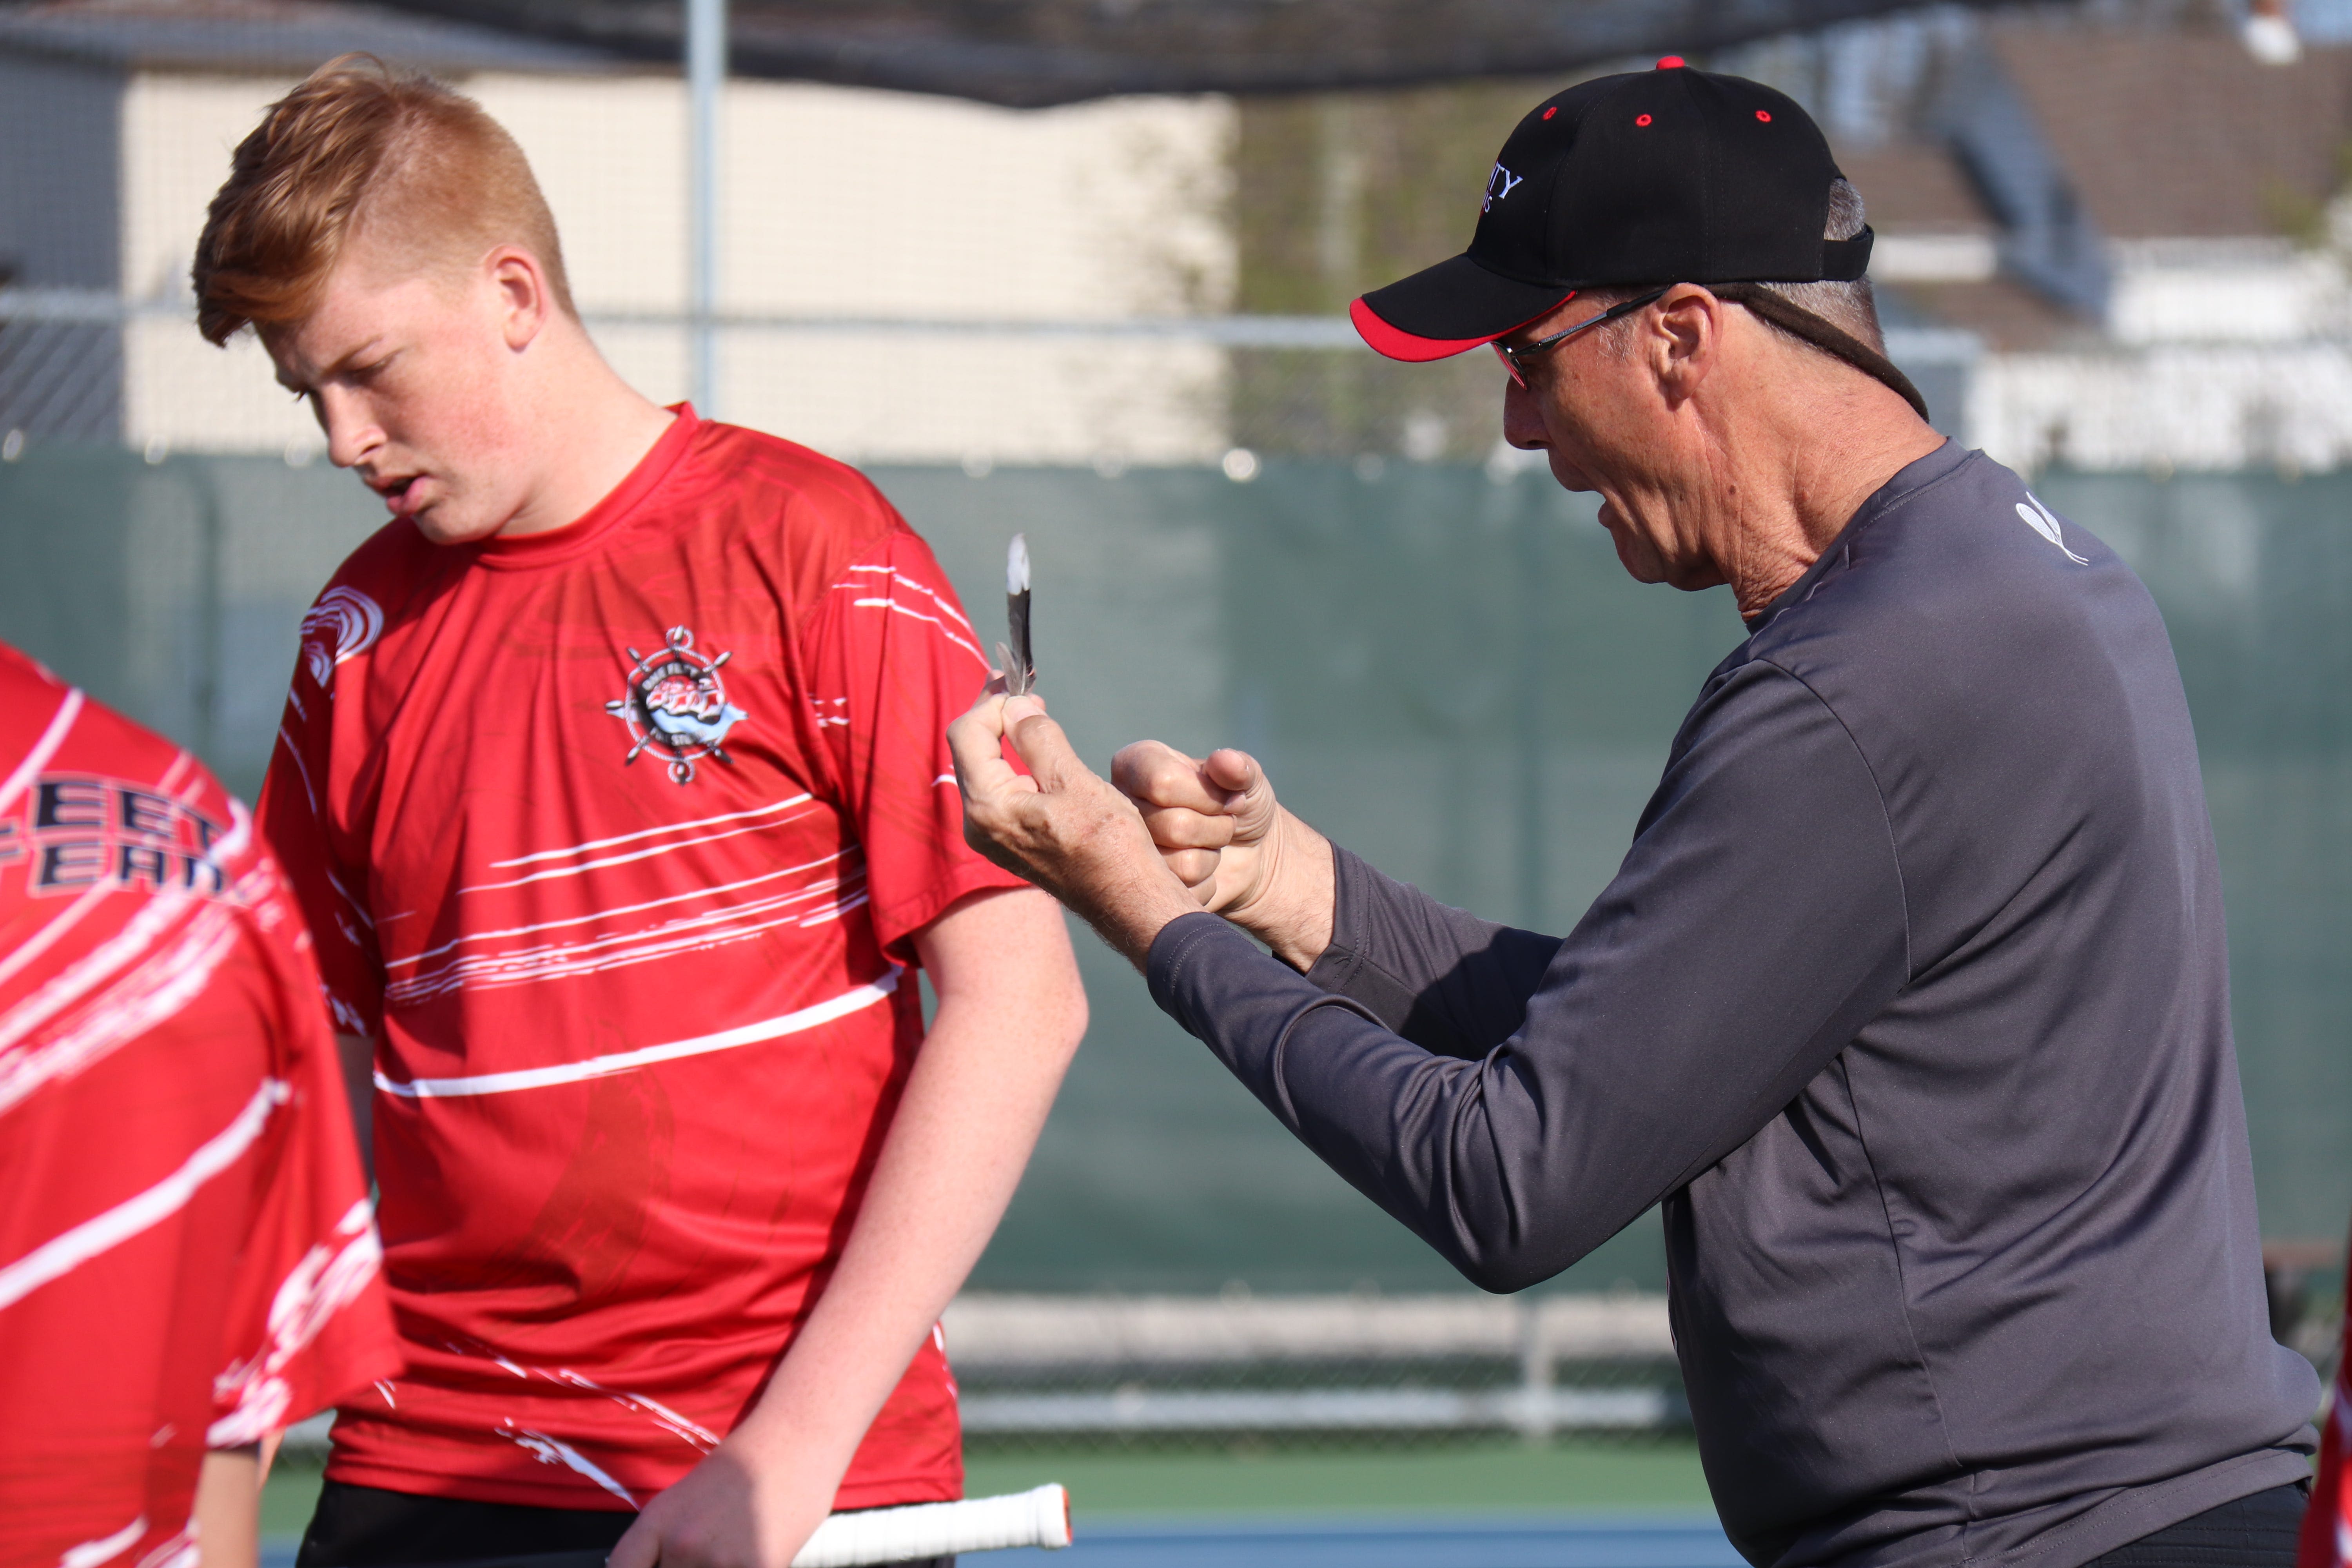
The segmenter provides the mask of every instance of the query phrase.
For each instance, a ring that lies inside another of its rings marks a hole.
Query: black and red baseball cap
[[[1864,277],[1872,244],[1869,229],[1848,240],[1824,240],[1831,186],[1841,175],[1823,134],[1796,101],[1757,81],[1691,68],[1669,55],[1653,70],[1590,79],[1538,103],[1515,128],[1490,171],[1475,233],[1466,252],[1358,299],[1349,309],[1353,323],[1371,348],[1393,360],[1431,361],[1474,349],[1547,314],[1577,290],[1625,284],[1841,281]]]

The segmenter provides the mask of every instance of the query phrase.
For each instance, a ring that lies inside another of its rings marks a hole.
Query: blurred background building
[[[560,221],[576,298],[604,349],[649,395],[688,396],[708,340],[707,409],[866,466],[983,609],[1011,531],[1031,537],[1045,689],[1090,757],[1139,735],[1254,749],[1297,807],[1392,872],[1494,916],[1563,930],[1608,879],[1697,685],[1741,633],[1727,598],[1636,587],[1620,574],[1591,504],[1496,441],[1501,374],[1487,356],[1403,368],[1363,351],[1340,314],[1352,295],[1460,248],[1496,147],[1538,94],[1666,52],[1774,82],[1811,109],[1869,204],[1890,353],[1926,389],[1940,428],[2032,475],[2040,494],[2130,558],[2166,611],[2197,718],[2230,906],[2237,1024],[2281,1337],[2323,1354],[2352,1185],[2352,0],[2084,0],[2048,5],[1906,5],[1885,0],[879,0],[739,4],[718,148],[716,296],[697,300],[680,5],[670,0],[341,5],[323,0],[14,0],[0,16],[0,635],[200,752],[242,792],[258,787],[309,598],[381,517],[247,340],[215,351],[192,329],[186,270],[206,202],[261,108],[323,60],[354,48],[436,71],[480,99],[528,150]],[[1150,1004],[1123,963],[1081,940],[1096,1024],[1012,1215],[949,1322],[975,1433],[1009,1440],[1107,1432],[1205,1436],[1655,1428],[1678,1420],[1654,1215],[1525,1302],[1486,1301],[1303,1152]]]

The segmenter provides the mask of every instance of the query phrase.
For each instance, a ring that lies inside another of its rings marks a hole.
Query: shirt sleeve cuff
[[[887,908],[874,907],[872,918],[877,945],[896,963],[919,964],[913,937],[944,915],[958,901],[974,893],[1022,889],[1032,884],[972,855],[951,868],[947,874],[912,897],[904,898]]]
[[[1409,988],[1366,956],[1369,944],[1364,914],[1373,890],[1366,884],[1377,874],[1362,859],[1334,843],[1334,900],[1331,942],[1305,976],[1322,990],[1360,1003],[1392,1031],[1402,1032],[1416,999]]]

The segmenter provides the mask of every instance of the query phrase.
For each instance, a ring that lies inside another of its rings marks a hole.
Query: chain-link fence
[[[719,312],[706,322],[685,312],[683,105],[676,77],[423,22],[391,38],[351,20],[165,37],[129,12],[26,45],[27,8],[0,6],[0,636],[197,752],[248,795],[268,762],[303,609],[341,557],[383,521],[373,497],[326,464],[319,433],[249,340],[215,351],[188,325],[186,258],[231,145],[309,62],[357,46],[438,65],[517,131],[551,195],[589,328],[623,374],[657,398],[685,394],[693,333],[715,333],[717,412],[864,464],[932,544],[970,603],[992,603],[1005,536],[1025,531],[1036,563],[1038,658],[1057,714],[1090,759],[1147,732],[1193,750],[1239,743],[1264,759],[1291,805],[1386,868],[1454,902],[1548,930],[1568,926],[1614,870],[1681,713],[1741,629],[1725,596],[1639,588],[1622,577],[1591,504],[1496,441],[1501,374],[1487,356],[1404,367],[1372,357],[1335,311],[1350,279],[1459,244],[1449,182],[1486,157],[1531,84],[1349,104],[1137,99],[1034,113],[782,82],[737,87],[728,109]],[[1080,941],[1095,1023],[1017,1201],[948,1328],[979,1441],[1393,1441],[1457,1433],[1654,1429],[1679,1421],[1655,1219],[1639,1221],[1528,1306],[1468,1299],[1437,1259],[1319,1166],[1155,1009],[1121,963]],[[2195,710],[2229,900],[2236,1016],[2266,1233],[2306,1249],[2280,1254],[2299,1344],[2336,1312],[2327,1275],[2352,1198],[2352,976],[2338,951],[2352,912],[2352,500],[2327,425],[2273,441],[2261,471],[2169,477],[2103,432],[2156,417],[2113,402],[2136,381],[2157,401],[2263,368],[2237,350],[2148,351],[2095,386],[1994,367],[1968,333],[1912,328],[1889,338],[1948,431],[2042,457],[2095,450],[2130,472],[2040,471],[2039,493],[2132,560],[2166,611]],[[2342,349],[2316,343],[2303,385],[2326,388]]]
[[[1025,114],[954,100],[774,81],[737,81],[727,92],[719,146],[715,298],[697,315],[688,232],[687,102],[676,74],[474,27],[327,5],[210,7],[201,17],[98,6],[0,5],[0,437],[17,446],[115,443],[146,453],[257,453],[312,461],[321,447],[305,409],[281,394],[250,338],[215,351],[188,330],[187,271],[205,209],[235,144],[308,65],[351,47],[434,68],[478,99],[524,145],[560,224],[572,290],[607,355],[638,386],[666,402],[688,395],[698,337],[711,338],[713,412],[856,461],[1125,466],[1217,462],[1236,447],[1264,457],[1482,460],[1496,447],[1500,374],[1490,363],[1394,366],[1363,350],[1339,312],[1355,288],[1458,247],[1486,158],[1527,85],[1276,103],[1200,96],[1120,99]],[[1962,428],[1977,345],[1967,334],[1912,329],[1891,345],[1952,431]]]

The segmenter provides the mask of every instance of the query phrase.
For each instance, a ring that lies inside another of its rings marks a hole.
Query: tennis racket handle
[[[857,1568],[958,1553],[1024,1547],[1063,1548],[1072,1541],[1068,1497],[1064,1486],[1047,1483],[1024,1492],[957,1501],[900,1506],[833,1514],[820,1525],[793,1562],[793,1568]]]

